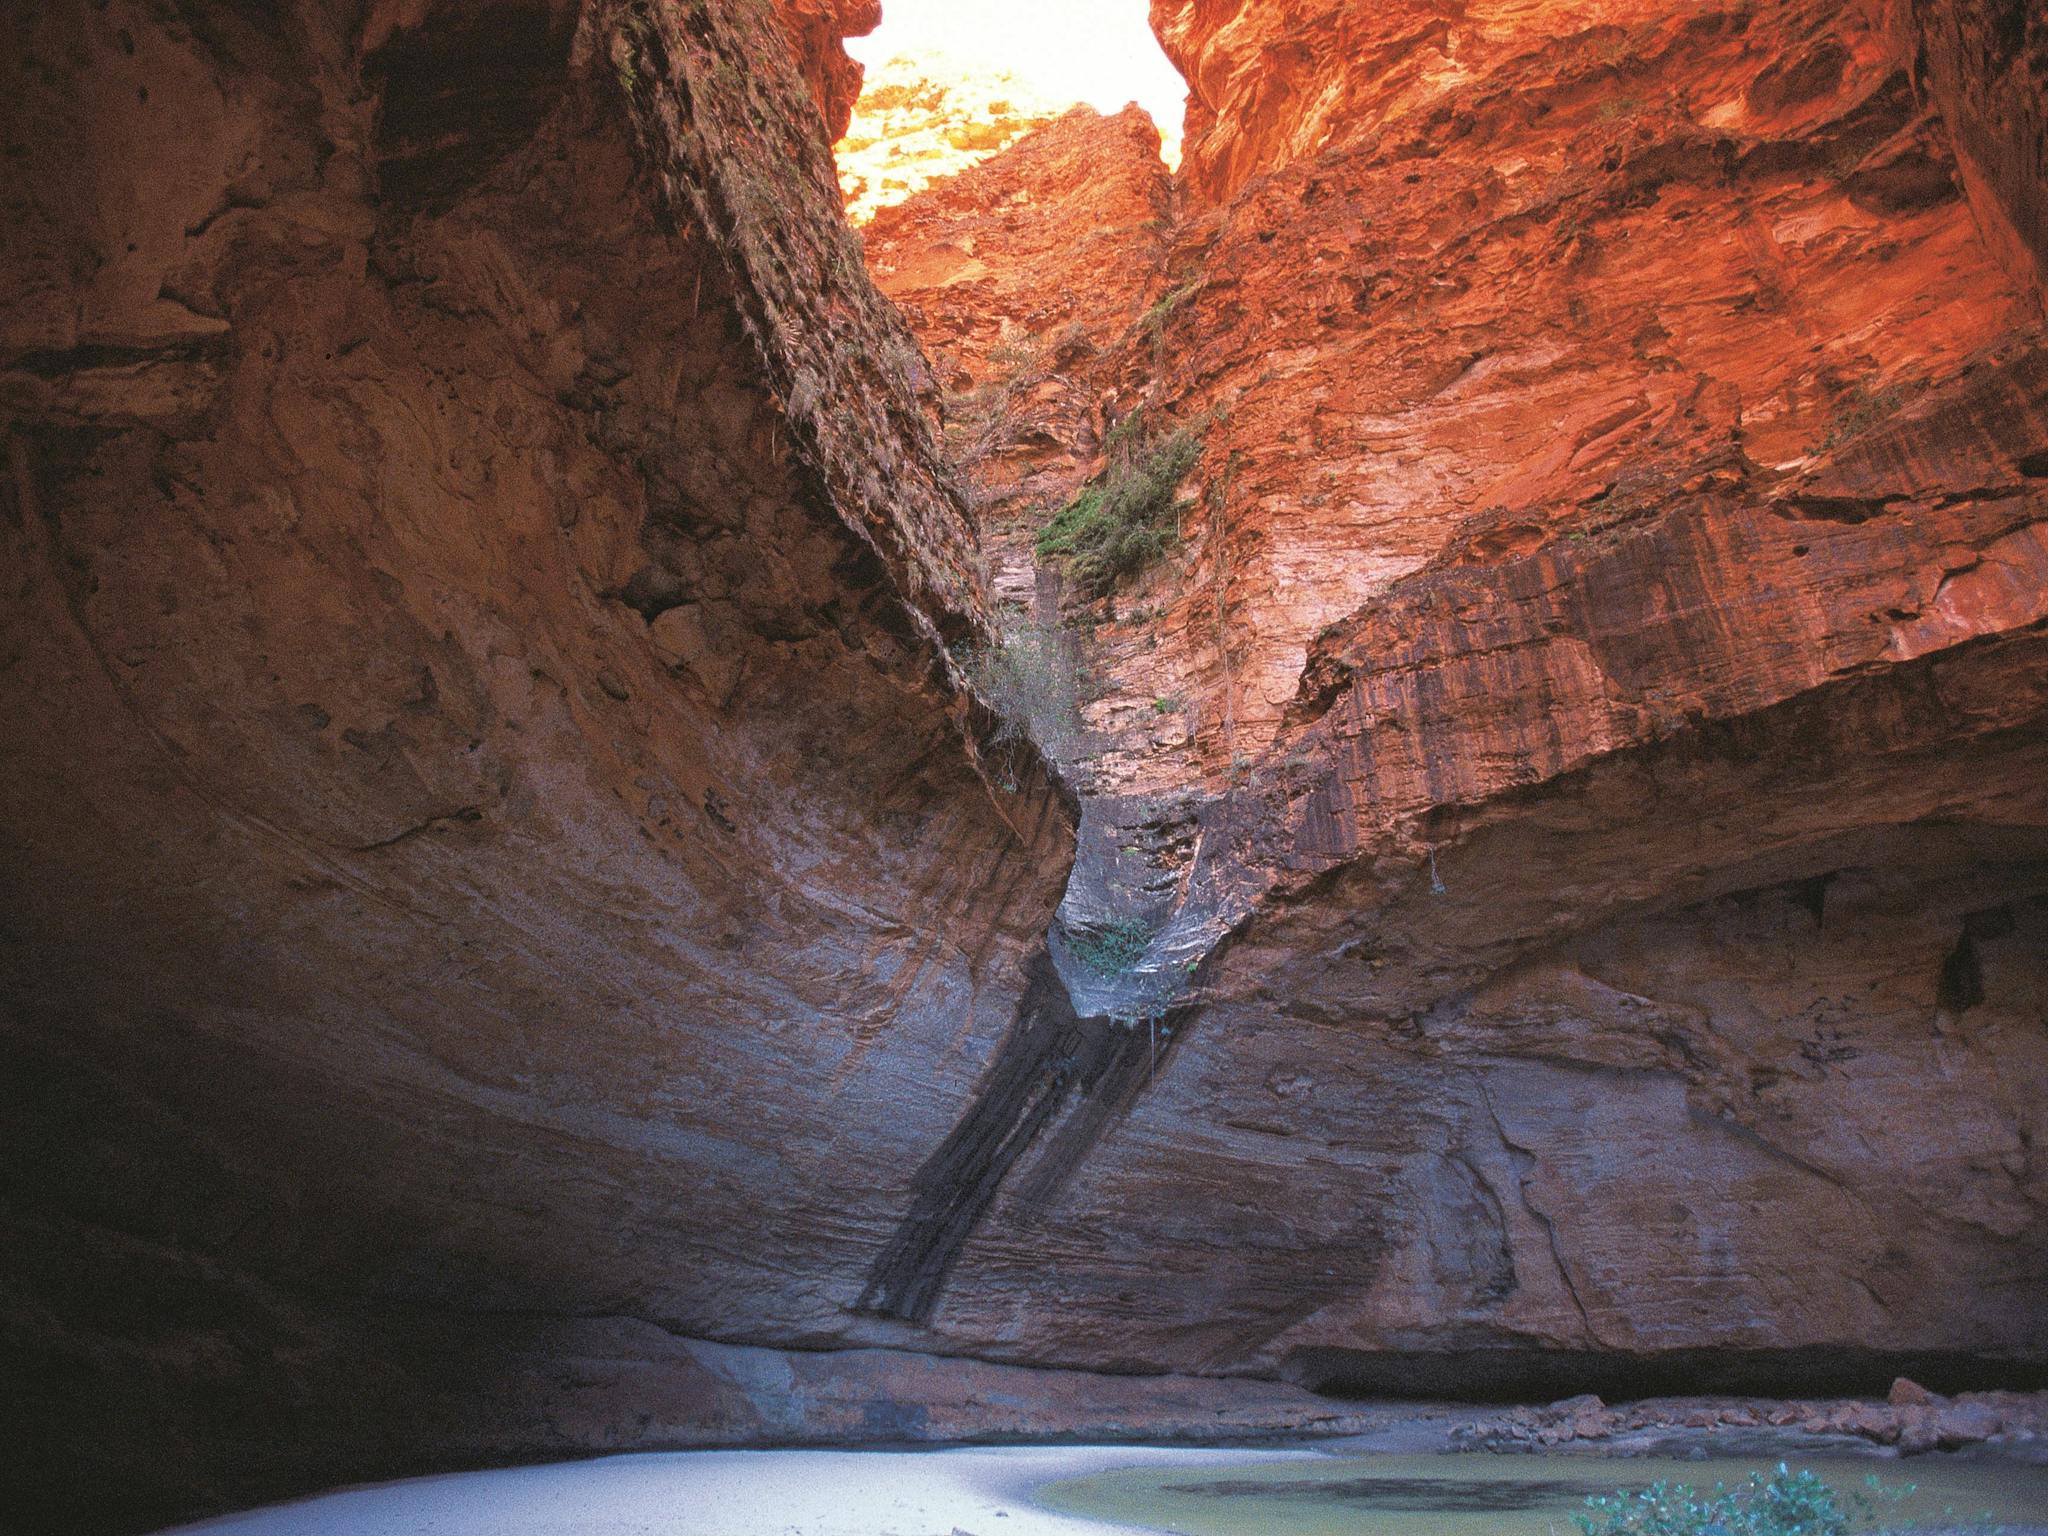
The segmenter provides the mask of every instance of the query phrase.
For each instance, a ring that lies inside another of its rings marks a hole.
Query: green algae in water
[[[1587,1497],[1643,1488],[1661,1479],[1705,1490],[1774,1471],[1780,1458],[1690,1460],[1465,1454],[1331,1457],[1275,1462],[1230,1461],[1131,1468],[1055,1483],[1039,1490],[1034,1501],[1054,1511],[1191,1536],[1578,1536],[1572,1516],[1583,1511]],[[1916,1493],[1883,1513],[1886,1528],[1965,1522],[2048,1523],[2048,1471],[1994,1461],[1809,1457],[1791,1463],[1811,1469],[1841,1493],[1862,1489],[1873,1472],[1889,1487],[1916,1486]]]

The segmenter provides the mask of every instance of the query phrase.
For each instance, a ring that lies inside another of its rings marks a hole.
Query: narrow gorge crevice
[[[1714,1239],[1746,1254],[1709,1265],[1778,1267],[1768,1234],[1730,1232],[1746,1181],[1803,1166],[1826,1190],[1779,1197],[1858,1211],[1883,1158],[1850,1167],[1812,1145],[1822,1100],[1876,1090],[1968,971],[1930,912],[1910,981],[1871,952],[1843,962],[1882,1003],[1853,1024],[1833,997],[1725,970],[1705,914],[1755,880],[1829,881],[1830,926],[1878,921],[1868,895],[1888,884],[1946,903],[1924,853],[1951,830],[1965,862],[2006,827],[2019,856],[2043,820],[2024,765],[2039,751],[2040,505],[2025,468],[2041,435],[2040,326],[1997,262],[1942,140],[1941,105],[1918,93],[1883,24],[1855,54],[1805,31],[1810,14],[1584,17],[1548,36],[1455,40],[1502,93],[1405,117],[1421,76],[1363,79],[1350,66],[1401,27],[1305,4],[1276,25],[1318,39],[1299,79],[1269,95],[1256,39],[1183,6],[1154,17],[1195,87],[1188,176],[1164,194],[1141,125],[1082,111],[872,218],[868,260],[931,350],[1019,635],[1062,621],[1077,638],[1080,719],[1059,751],[1083,803],[1076,864],[1053,939],[1082,1013],[1184,1009],[1192,1039],[1062,1194],[1058,1220],[1100,1234],[1170,1190],[1220,1201],[1231,1159],[1260,1167],[1278,1137],[1294,1179],[1353,1142],[1353,1115],[1387,1122],[1362,1143],[1436,1148],[1465,1123],[1428,1063],[1440,1029],[1494,1069],[1534,1178],[1589,1157],[1554,1117],[1555,1062],[1662,1059],[1639,1027],[1684,1045],[1683,1081],[1644,1092],[1634,1179],[1673,1191],[1711,1167]],[[1138,1326],[1164,1358],[1176,1338],[1233,1332],[1232,1367],[1274,1371],[1287,1350],[1360,1329],[1399,1359],[1412,1303],[1376,1279],[1440,1262],[1417,1173],[1364,1178],[1346,1161],[1359,1257],[1338,1286],[1274,1307],[1265,1271],[1195,1247]],[[1597,1180],[1546,1195],[1548,1249],[1480,1307],[1442,1296],[1441,1348],[1486,1335],[1536,1362],[1596,1339],[1620,1360],[1735,1303],[1670,1297],[1646,1335],[1637,1308],[1662,1281],[1630,1281],[1613,1248],[1648,1267],[1709,1238],[1690,1214],[1655,1238],[1588,1214],[1656,1204]],[[1139,423],[1200,436],[1161,553],[1103,583],[1065,540],[1092,491],[1112,492]],[[1849,1316],[1901,1318],[1894,1250],[1807,1277],[1838,1300],[1744,1291],[1750,1321],[1719,1345],[1795,1371]],[[1667,918],[1674,969],[1706,968],[1681,1027],[1521,980]],[[1032,1229],[974,1241],[933,1324],[956,1348],[1008,1351],[1000,1322],[1028,1294]],[[1981,1340],[1950,1355],[2006,1379],[2037,1333],[2008,1283],[2027,1261],[1986,1235]],[[1821,1020],[1797,1067],[1738,1065],[1760,1017]],[[1983,309],[1900,282],[1907,243],[1944,270],[1967,248]],[[1766,1135],[1742,1095],[1784,1095],[1821,1053],[1847,1068]],[[2023,958],[1980,1048],[2033,1055]],[[1162,1154],[1192,1124],[1230,1141],[1213,1177]],[[1732,265],[1703,303],[1691,265],[1710,226]],[[1120,1364],[1150,1352],[1108,1325],[1068,1337]],[[2038,878],[2022,856],[1978,887],[2031,902]],[[1085,1313],[1111,1282],[1052,1280],[1056,1301]],[[1691,91],[1710,57],[1728,95],[1711,110]],[[1453,45],[1450,33],[1400,43],[1419,61]],[[1751,1154],[1678,1145],[1752,1134]],[[1989,1136],[2011,1153],[2029,1134],[2011,1118]],[[1827,258],[1782,230],[1830,230]],[[1284,1240],[1308,1254],[1322,1237],[1313,1219]]]

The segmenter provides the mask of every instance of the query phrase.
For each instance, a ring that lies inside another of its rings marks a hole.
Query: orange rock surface
[[[1030,545],[1049,508],[1065,503],[1095,465],[1106,429],[1117,413],[1118,385],[1161,279],[1173,199],[1156,128],[1135,106],[1111,118],[1078,106],[1010,150],[876,216],[864,236],[868,263],[879,287],[899,304],[932,358],[939,380],[945,443],[973,489],[992,596],[1026,609],[1039,607]]]
[[[1383,57],[1398,33],[1400,68],[1348,74],[1341,111],[1312,70],[1296,99],[1244,62],[1258,8],[1180,52],[1237,137],[1190,146],[1190,183],[1210,191],[1273,170],[1183,236],[1200,288],[1174,319],[1167,389],[1186,409],[1227,405],[1231,417],[1209,451],[1237,462],[1217,539],[1198,556],[1230,622],[1231,641],[1215,659],[1239,745],[1263,746],[1292,695],[1312,636],[1426,565],[1522,553],[1681,497],[1724,488],[1763,497],[1856,433],[1953,382],[1975,359],[2028,333],[2038,320],[1992,255],[1959,185],[1943,124],[1914,95],[1885,27],[1844,25],[1835,7],[1781,6],[1768,15],[1640,5],[1499,10],[1403,30],[1400,7],[1346,13],[1374,31],[1332,48],[1333,60]],[[1331,119],[1311,134],[1288,114],[1311,106]]]
[[[1427,1379],[1500,1383],[1536,1361],[1890,1346],[2037,1356],[2048,1346],[2035,1247],[2048,923],[2048,365],[2026,232],[2036,183],[2018,172],[2039,95],[2024,68],[1914,80],[1914,19],[1897,6],[1635,4],[1155,5],[1155,22],[1193,90],[1182,210],[1145,292],[1174,296],[1119,353],[1036,383],[1017,441],[1087,443],[1073,423],[1143,407],[1202,434],[1203,462],[1182,492],[1179,551],[1101,603],[1079,602],[1092,732],[1070,766],[1086,809],[1061,923],[1072,939],[1135,926],[1145,949],[1121,995],[1157,1015],[1149,1081],[1108,1129],[1075,1127],[964,1246],[934,1322],[965,1348],[992,1348],[1051,1292],[1073,1346],[1128,1364],[1206,1341],[1207,1361],[1369,1390]],[[975,282],[945,283],[961,213],[944,186],[907,204],[877,271],[942,358],[974,334],[1044,344],[1066,276],[1031,289],[1052,220],[977,231]],[[1049,516],[1089,464],[1070,448],[1003,510]],[[978,174],[1030,194],[1032,140]],[[2005,35],[1965,21],[1956,59],[1979,59]],[[1106,1253],[1127,1243],[1147,1277],[1126,1291]]]

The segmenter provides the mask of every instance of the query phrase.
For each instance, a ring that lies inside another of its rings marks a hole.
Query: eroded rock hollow
[[[829,155],[860,83],[839,39],[875,23],[874,4],[731,0],[65,0],[8,16],[0,505],[0,1425],[14,1446],[0,1525],[125,1530],[350,1478],[596,1448],[1314,1423],[1312,1390],[1553,1398],[1581,1388],[1860,1391],[1903,1367],[1938,1386],[2035,1385],[2048,1355],[2048,374],[2048,21],[2003,0],[1560,0],[1550,5],[1153,0],[1154,28],[1190,83],[1186,165],[1170,177],[1143,115],[1075,112],[851,232]],[[1152,541],[1094,568],[1040,536],[1058,509],[1137,462],[1166,482]],[[1020,635],[1081,684],[1072,718],[1010,719],[986,663]]]

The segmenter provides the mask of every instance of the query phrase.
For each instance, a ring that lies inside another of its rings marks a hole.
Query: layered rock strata
[[[936,369],[943,442],[968,483],[982,540],[988,593],[996,602],[1035,612],[1041,607],[1031,546],[1049,508],[1065,502],[1100,463],[1103,439],[1130,402],[1120,399],[1162,274],[1174,199],[1156,128],[1136,106],[1110,118],[1077,106],[1009,150],[875,216],[863,236],[868,264],[880,289],[899,305]]]
[[[1989,243],[2021,283],[2048,302],[2041,273],[2048,268],[2048,17],[2038,7],[1998,0],[1911,0],[1902,19],[1906,45],[1913,53],[1916,82],[1938,103],[1957,150],[1957,167]]]
[[[1775,1454],[1769,1448],[1809,1450],[1856,1448],[1859,1441],[1898,1449],[1904,1454],[1996,1444],[2024,1456],[2048,1431],[2048,1394],[1967,1393],[1951,1400],[1899,1377],[1884,1401],[1848,1401],[1705,1399],[1646,1399],[1624,1407],[1609,1407],[1596,1395],[1586,1395],[1535,1409],[1519,1409],[1454,1425],[1449,1437],[1458,1447],[1501,1452],[1539,1451],[1559,1447],[1622,1455],[1688,1453],[1696,1446],[1736,1455]]]
[[[1983,209],[2022,229],[2031,184],[2007,171],[1973,202],[1953,145],[2024,140],[2027,112],[1992,114],[1915,52],[1905,9],[1792,3],[1757,10],[1639,3],[1545,7],[1155,6],[1155,23],[1192,84],[1186,209],[1149,281],[1168,298],[1144,341],[1036,392],[1056,407],[1013,428],[1058,439],[1092,386],[1101,418],[1140,407],[1201,433],[1204,459],[1182,491],[1179,552],[1102,603],[1071,603],[1098,686],[1077,771],[1088,808],[1062,924],[1136,929],[1144,953],[1119,959],[1145,1069],[1099,1125],[1019,1161],[928,1313],[957,1347],[1004,1353],[1039,1306],[1064,1320],[1062,1346],[1109,1366],[1277,1372],[1341,1390],[1673,1389],[1719,1362],[1723,1383],[1796,1384],[1829,1360],[1860,1382],[1895,1354],[2025,1379],[2046,1356],[2039,1101],[2048,1063],[2048,715],[2044,715],[2048,378],[2029,268]],[[1009,317],[996,286],[935,283],[908,301],[940,352]],[[957,239],[938,192],[900,211],[943,238],[930,251],[877,250],[893,283]],[[974,250],[991,272],[1010,266],[993,231]],[[1998,92],[2031,91],[2024,63],[1994,77]],[[1030,144],[979,173],[997,185]]]

